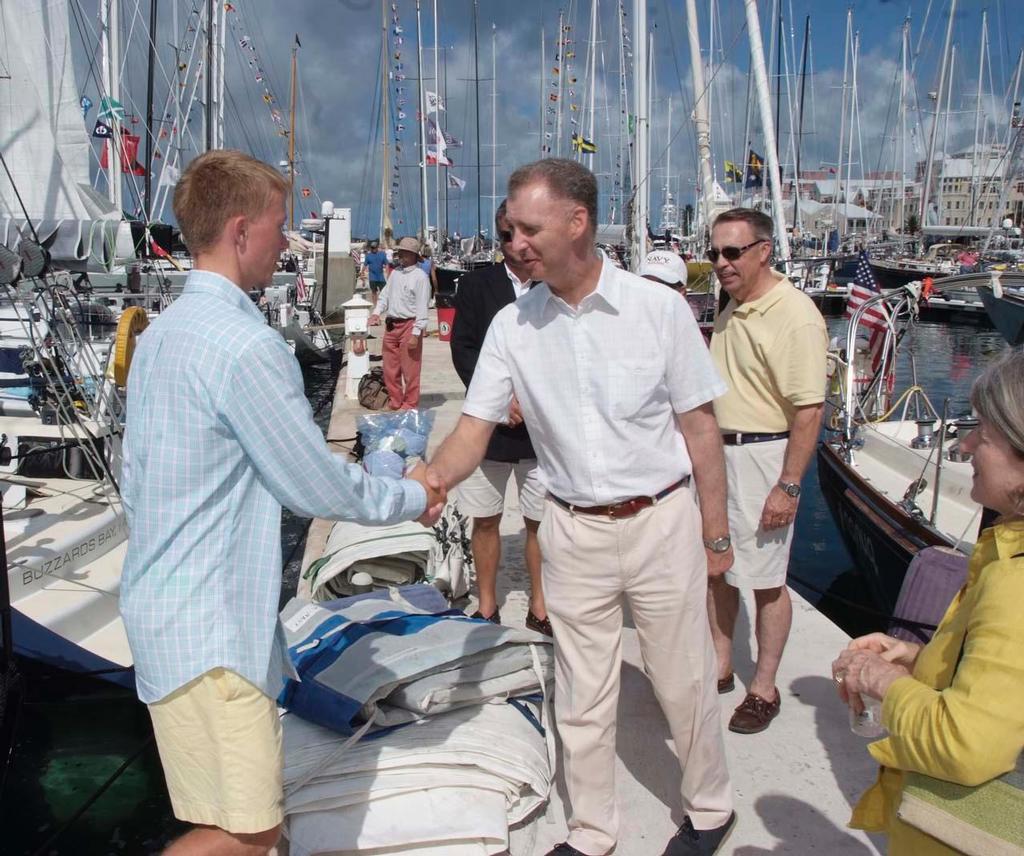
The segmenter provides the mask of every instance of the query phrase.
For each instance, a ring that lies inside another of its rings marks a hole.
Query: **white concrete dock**
[[[753,605],[742,610],[737,635],[741,643],[735,657],[737,688],[722,698],[722,717],[738,816],[737,826],[721,852],[747,856],[759,854],[868,854],[884,852],[884,839],[846,829],[852,804],[876,777],[876,767],[865,749],[866,742],[849,731],[846,709],[837,698],[829,673],[830,662],[849,637],[792,590],[794,605],[793,628],[777,681],[782,697],[782,711],[767,731],[757,735],[738,735],[724,729],[731,713],[744,696],[743,684],[752,674],[754,644],[748,618]],[[615,856],[657,856],[682,819],[678,793],[680,775],[666,724],[642,668],[636,632],[627,619],[619,710],[617,780],[622,832]],[[431,335],[424,343],[421,406],[436,412],[431,448],[435,448],[451,430],[459,415],[465,391],[452,366],[448,345],[436,339],[436,323],[432,316]],[[501,527],[503,559],[499,577],[499,602],[505,624],[522,624],[526,615],[528,579],[522,559],[524,531],[515,496],[510,495]],[[564,786],[559,775],[548,809],[531,828],[514,831],[511,850],[513,856],[540,856],[566,836]],[[358,402],[343,398],[345,376],[341,376],[327,439],[344,440],[354,437]],[[331,523],[316,520],[309,533],[302,569],[321,555]]]

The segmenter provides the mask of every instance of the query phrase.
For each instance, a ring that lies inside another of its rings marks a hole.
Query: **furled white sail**
[[[26,211],[41,239],[56,260],[106,267],[112,264],[122,216],[89,186],[90,140],[85,126],[74,69],[66,0],[4,0],[0,5],[0,147],[11,175],[0,171],[0,242],[16,247],[21,234],[28,234]]]

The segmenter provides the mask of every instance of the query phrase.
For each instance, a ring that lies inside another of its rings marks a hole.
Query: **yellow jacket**
[[[983,532],[970,559],[967,583],[951,604],[931,641],[920,651],[912,675],[895,681],[885,694],[881,716],[890,736],[869,746],[869,752],[882,765],[877,782],[863,795],[853,812],[850,827],[889,834],[889,854],[924,856],[957,852],[900,821],[896,815],[902,793],[903,771],[913,771],[965,785],[978,785],[1012,769],[1024,746],[1024,558],[1010,558],[1024,551],[1024,526],[1017,523],[997,525]],[[963,659],[956,666],[963,645]]]

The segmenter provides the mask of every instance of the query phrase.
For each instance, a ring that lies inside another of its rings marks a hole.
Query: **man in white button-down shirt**
[[[613,266],[596,253],[597,189],[593,174],[573,161],[549,159],[520,168],[510,177],[507,214],[514,249],[539,285],[497,314],[487,333],[459,423],[433,459],[432,470],[450,486],[466,478],[481,459],[494,426],[504,420],[515,394],[537,452],[541,481],[549,493],[540,530],[544,592],[556,642],[556,716],[563,747],[563,766],[571,809],[568,839],[551,850],[549,856],[603,856],[615,847],[619,828],[614,789],[616,716],[624,602],[628,600],[649,676],[670,727],[683,773],[681,796],[686,819],[663,853],[670,855],[714,853],[735,823],[717,702],[717,667],[705,605],[708,574],[723,574],[732,563],[725,503],[726,486],[722,446],[711,402],[727,390],[713,367],[690,309],[674,294]],[[686,486],[693,475],[704,516]]]

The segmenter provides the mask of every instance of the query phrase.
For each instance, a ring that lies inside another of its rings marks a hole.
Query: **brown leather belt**
[[[638,496],[613,504],[594,506],[580,506],[572,504],[552,494],[549,494],[554,501],[571,512],[592,515],[606,516],[613,519],[628,518],[653,505],[676,490],[689,484],[690,476],[688,475],[653,496]]]
[[[789,437],[789,431],[774,433],[758,433],[744,432],[726,433],[722,434],[722,441],[724,445],[736,445],[740,446],[748,444],[785,439]]]

